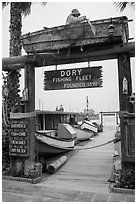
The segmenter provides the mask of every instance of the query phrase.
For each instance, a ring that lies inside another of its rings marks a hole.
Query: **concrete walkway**
[[[32,184],[15,181],[3,180],[3,201],[16,202],[16,201],[21,202],[45,202],[107,202],[134,202],[136,196],[128,194],[110,193],[108,178],[110,177],[112,164],[113,160],[114,144],[112,143],[103,146],[98,148],[83,150],[76,151],[68,153],[69,160],[56,172],[52,175],[45,175],[40,183],[36,184]],[[100,133],[84,146],[85,147],[94,146],[105,142],[110,140],[114,138],[115,128],[114,126],[105,127],[104,132]]]

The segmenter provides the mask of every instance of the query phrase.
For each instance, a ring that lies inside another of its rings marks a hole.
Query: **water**
[[[112,116],[103,116],[103,126],[106,126],[111,125],[109,126],[113,125],[117,125],[117,122],[116,115]],[[118,119],[118,124],[119,122],[119,117]],[[101,119],[100,120],[101,122]]]
[[[116,115],[112,116],[113,115],[109,116],[103,116],[103,126],[116,126],[119,124],[119,116],[118,119],[118,124],[117,123]],[[100,124],[101,124],[101,114],[99,120],[91,120],[91,122],[96,122]],[[82,121],[81,121],[77,124],[81,125],[82,123]]]

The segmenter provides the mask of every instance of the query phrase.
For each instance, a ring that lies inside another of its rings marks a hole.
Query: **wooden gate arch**
[[[125,17],[116,17],[118,18],[103,19],[91,22],[95,26],[96,30],[96,35],[94,36],[92,35],[88,24],[84,24],[84,34],[77,38],[73,35],[74,39],[70,39],[66,33],[70,33],[74,29],[74,25],[70,25],[60,26],[48,29],[26,34],[22,36],[22,40],[24,48],[28,54],[23,56],[9,57],[2,59],[2,67],[3,71],[11,71],[17,69],[25,69],[25,86],[28,90],[28,101],[25,105],[25,111],[26,113],[35,111],[35,69],[44,66],[57,65],[73,63],[95,61],[107,60],[112,59],[117,59],[118,68],[119,90],[119,100],[121,117],[120,118],[121,130],[122,138],[124,138],[125,129],[124,128],[124,117],[128,117],[121,114],[125,111],[129,113],[133,112],[131,104],[129,103],[129,99],[132,93],[132,85],[131,74],[130,61],[131,57],[135,57],[135,42],[129,42],[129,37],[128,24],[129,20]],[[34,157],[30,156],[27,162],[27,168],[34,163]],[[125,149],[123,149],[123,162],[128,161],[130,156],[125,156]],[[77,27],[78,32],[83,32],[81,29],[83,29],[83,25],[81,22]],[[35,154],[33,147],[32,149],[32,155]],[[29,136],[34,139],[34,134],[32,130],[33,135]],[[124,139],[122,139],[123,144],[125,145]]]

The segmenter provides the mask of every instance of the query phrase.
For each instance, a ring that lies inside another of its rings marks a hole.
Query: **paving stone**
[[[91,202],[107,202],[108,198],[109,200],[109,195],[111,194],[103,194],[99,193],[101,194],[98,193],[94,195],[96,196],[93,197],[93,199],[91,199]]]
[[[111,193],[109,198],[108,201],[109,202],[125,202],[126,198],[126,194],[119,194]]]
[[[128,196],[127,194],[126,198],[126,202],[135,202],[135,195],[129,196],[131,195]]]
[[[93,196],[94,198],[95,193],[81,192],[78,197],[77,196],[74,200],[74,202],[90,202],[92,198]]]

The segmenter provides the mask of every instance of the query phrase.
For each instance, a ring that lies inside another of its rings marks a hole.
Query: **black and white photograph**
[[[2,21],[1,25],[2,63],[1,85],[2,97],[2,117],[1,121],[2,135],[2,195],[1,202],[126,202],[135,202],[135,2],[101,1],[48,1],[42,2],[37,0],[33,2],[21,1],[1,2]]]

